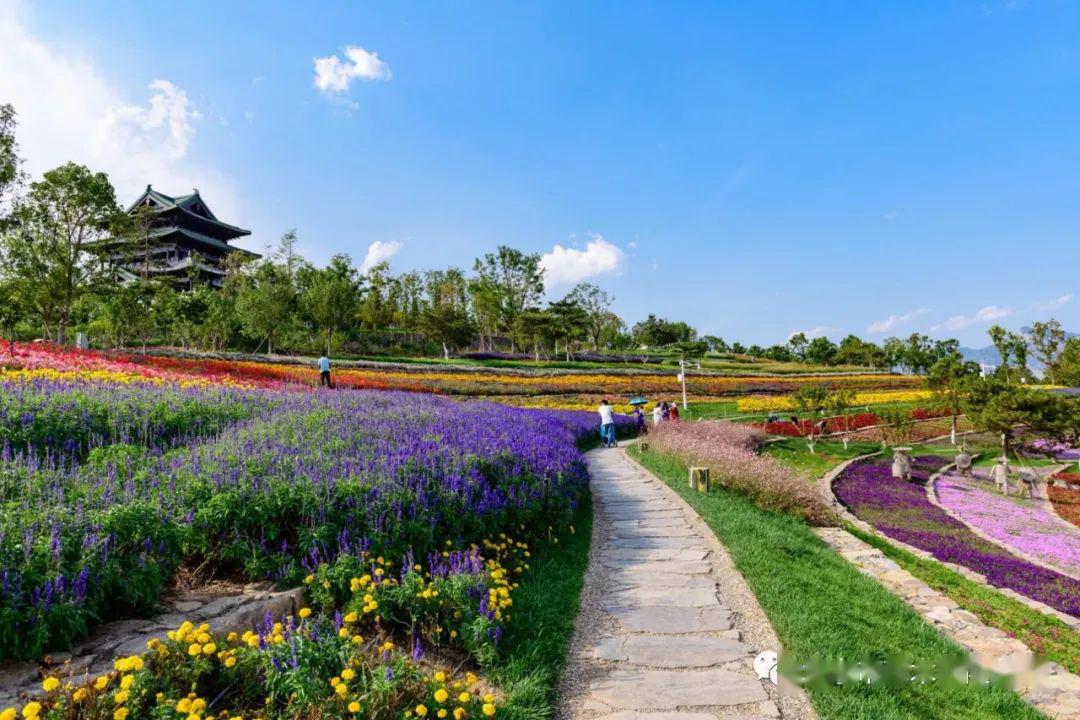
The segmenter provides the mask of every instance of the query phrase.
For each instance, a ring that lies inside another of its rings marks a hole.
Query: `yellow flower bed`
[[[36,380],[67,382],[101,383],[118,384],[164,385],[186,387],[204,387],[221,385],[221,381],[210,381],[195,377],[169,378],[129,372],[99,369],[58,370],[48,368],[26,369],[16,369],[0,368],[0,382],[32,382]]]
[[[854,395],[853,406],[908,402],[915,402],[933,397],[931,391],[925,390],[896,390],[888,391],[859,392]],[[740,413],[760,413],[778,411],[785,411],[795,409],[796,405],[790,396],[755,396],[738,399],[737,408]]]

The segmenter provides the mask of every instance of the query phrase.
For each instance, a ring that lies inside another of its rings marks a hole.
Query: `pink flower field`
[[[942,475],[934,486],[940,503],[965,522],[999,543],[1033,557],[1076,577],[1080,577],[1080,529],[1072,528],[1051,512],[1048,503],[998,494],[989,486],[983,487],[952,475]]]

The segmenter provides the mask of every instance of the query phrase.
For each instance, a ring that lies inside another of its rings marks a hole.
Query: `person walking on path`
[[[613,409],[607,399],[603,399],[598,409],[601,421],[600,428],[601,440],[604,447],[616,447]]]
[[[654,426],[659,426],[663,419],[663,409],[661,404],[657,403],[654,407],[652,411],[653,421]]]
[[[679,420],[679,411],[677,403],[673,403],[669,406],[668,413],[668,419],[674,421]]]
[[[635,405],[633,415],[635,422],[636,432],[639,437],[647,434],[647,426],[645,414],[641,405]]]
[[[333,385],[330,373],[330,360],[325,354],[319,358],[318,363],[320,374],[320,387],[324,386],[332,389]]]

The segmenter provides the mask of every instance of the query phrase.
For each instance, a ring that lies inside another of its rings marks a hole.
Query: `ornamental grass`
[[[815,526],[835,525],[835,517],[816,489],[812,478],[788,468],[772,457],[759,455],[757,450],[766,437],[760,430],[746,425],[724,422],[667,422],[649,431],[649,444],[659,452],[671,454],[688,465],[709,467],[713,479],[725,487],[745,494],[759,507],[796,516]]]

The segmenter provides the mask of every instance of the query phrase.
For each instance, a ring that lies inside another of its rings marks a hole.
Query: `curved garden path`
[[[711,720],[814,716],[801,694],[780,698],[770,681],[757,679],[752,662],[759,650],[778,648],[776,638],[759,606],[712,533],[672,490],[628,458],[621,448],[588,452],[595,512],[590,559],[570,657],[561,685],[560,717],[605,720]]]

